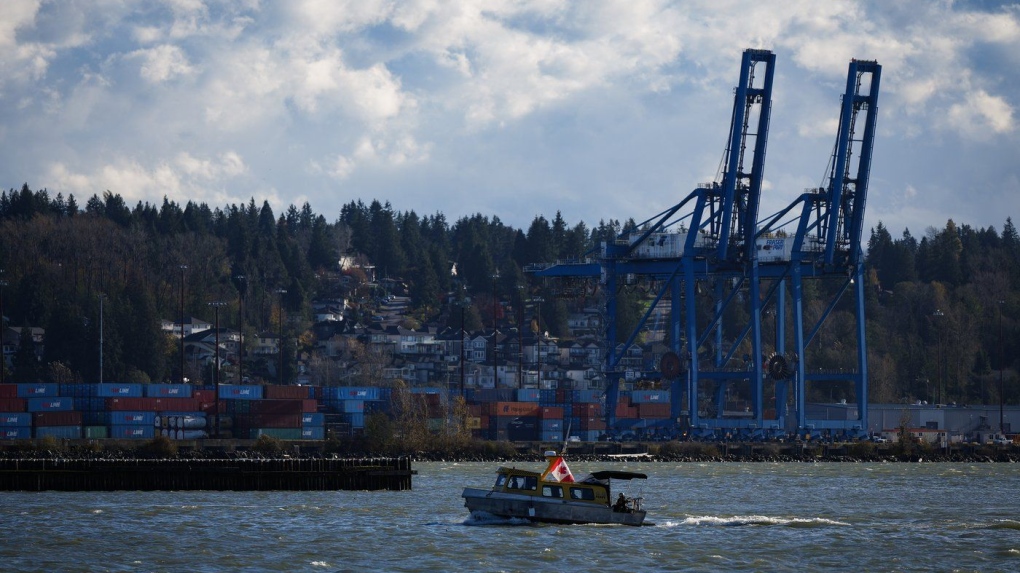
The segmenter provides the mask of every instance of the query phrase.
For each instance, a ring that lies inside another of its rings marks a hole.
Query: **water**
[[[214,492],[0,493],[0,571],[177,572],[264,571],[562,571],[1020,571],[1020,471],[1012,464],[589,463],[571,463],[575,475],[591,469],[623,469],[648,473],[650,480],[616,484],[630,495],[643,495],[651,527],[471,524],[459,493],[465,485],[489,486],[496,463],[421,463],[411,492]],[[540,468],[541,463],[519,465]]]

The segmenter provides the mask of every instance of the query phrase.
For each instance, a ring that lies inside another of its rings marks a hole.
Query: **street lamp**
[[[185,337],[184,324],[185,318],[184,309],[185,287],[185,272],[189,267],[182,263],[179,267],[181,274],[180,310],[180,330],[181,334],[180,345],[180,382],[184,385],[185,375]]]
[[[1002,316],[1005,300],[998,300],[999,314],[998,336],[999,340],[999,365],[999,383],[1000,429],[1000,434],[1005,434],[1004,425],[1004,386],[1003,381],[1004,359],[1002,336]]]
[[[215,392],[214,405],[215,414],[214,415],[214,429],[216,438],[220,438],[219,411],[219,374],[220,368],[219,351],[220,347],[219,342],[219,308],[227,304],[221,301],[214,301],[207,304],[214,308],[215,341],[214,356],[214,367],[213,371]]]
[[[941,404],[944,398],[943,393],[942,350],[942,345],[941,326],[936,326],[937,345],[936,384],[936,404]],[[933,314],[937,322],[944,314],[939,308]]]
[[[517,385],[519,389],[523,387],[523,314],[524,301],[523,296],[525,285],[518,285],[518,318],[517,322],[518,326],[518,368]]]
[[[243,337],[244,318],[243,309],[243,295],[246,294],[246,277],[243,275],[236,275],[234,278],[244,286],[238,289],[238,321],[239,325],[238,374],[238,384],[243,384],[243,358],[244,354]]]
[[[282,387],[284,383],[283,370],[284,363],[283,348],[283,326],[284,322],[283,315],[283,295],[287,293],[287,290],[279,288],[275,291],[279,296],[279,378],[279,383]]]

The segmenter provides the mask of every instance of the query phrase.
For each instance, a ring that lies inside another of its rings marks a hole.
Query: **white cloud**
[[[139,73],[146,80],[152,83],[162,83],[181,75],[190,74],[193,70],[183,50],[177,46],[164,44],[150,49],[138,50],[129,54],[129,58],[136,58],[142,61]]]
[[[964,101],[951,105],[946,119],[949,126],[970,138],[979,139],[984,139],[994,134],[1003,134],[1013,130],[1013,111],[1009,103],[999,96],[993,96],[982,90],[966,93]]]

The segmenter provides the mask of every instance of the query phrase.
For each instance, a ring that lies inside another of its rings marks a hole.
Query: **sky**
[[[1020,4],[1011,2],[930,0],[869,1],[603,0],[244,0],[238,1],[2,0],[0,12],[0,186],[74,195],[80,206],[93,194],[118,193],[128,204],[196,201],[215,207],[267,200],[276,212],[306,203],[331,222],[351,200],[390,202],[394,210],[444,214],[449,222],[478,213],[526,230],[536,215],[594,226],[601,220],[644,220],[679,202],[702,182],[715,180],[724,153],[741,53],[746,48],[772,49],[777,57],[760,217],[789,206],[806,188],[824,185],[850,59],[877,60],[883,67],[865,230],[881,221],[897,237],[907,228],[916,238],[952,219],[958,224],[1002,229],[1007,217],[1020,217]]]

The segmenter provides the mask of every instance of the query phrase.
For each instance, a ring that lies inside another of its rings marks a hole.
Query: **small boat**
[[[487,517],[523,519],[534,522],[572,524],[617,524],[637,526],[643,525],[646,513],[641,507],[642,497],[628,497],[620,493],[615,502],[612,501],[611,480],[647,479],[647,474],[622,471],[596,471],[575,481],[562,456],[550,451],[545,454],[548,461],[547,469],[542,473],[511,467],[498,467],[496,480],[491,489],[465,487],[462,494],[466,507],[474,518],[483,519]]]

